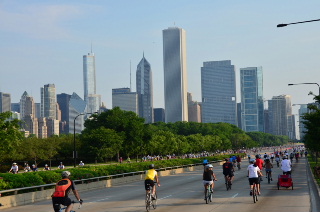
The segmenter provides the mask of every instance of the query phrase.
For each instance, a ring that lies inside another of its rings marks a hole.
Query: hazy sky
[[[91,51],[91,42],[96,58],[97,93],[102,95],[102,100],[108,108],[112,107],[112,88],[130,87],[130,60],[132,75],[132,90],[135,91],[135,77],[136,67],[144,54],[152,66],[154,85],[154,107],[164,107],[162,30],[172,26],[180,27],[186,30],[187,38],[187,55],[188,91],[192,93],[194,100],[201,101],[201,67],[204,61],[221,60],[230,60],[236,67],[238,89],[239,87],[239,68],[262,66],[264,77],[264,99],[270,99],[275,95],[287,94],[292,95],[293,104],[304,104],[312,101],[312,96],[308,96],[309,90],[318,93],[318,86],[312,85],[287,86],[288,83],[316,82],[320,84],[320,22],[306,23],[277,28],[276,24],[310,20],[320,18],[320,0],[301,1],[293,0],[246,1],[232,0],[226,1],[214,0],[83,0],[0,0],[0,91],[12,94],[12,102],[18,102],[24,90],[34,97],[36,102],[40,102],[40,87],[49,83],[55,84],[57,93],[76,93],[83,98],[83,79],[82,56]],[[240,102],[240,94],[236,99]]]

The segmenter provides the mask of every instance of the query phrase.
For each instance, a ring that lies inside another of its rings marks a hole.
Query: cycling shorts
[[[52,197],[52,201],[53,207],[55,211],[55,212],[59,212],[60,210],[60,205],[68,206],[72,204],[70,203],[72,203],[70,198],[68,197]]]
[[[211,181],[207,181],[203,180],[203,183],[204,185],[209,184],[209,185],[213,184],[213,180]]]
[[[272,172],[272,169],[265,169],[266,172]]]
[[[253,183],[257,184],[261,184],[260,183],[259,177],[257,178],[249,178],[249,184],[252,185],[253,185]]]
[[[155,184],[156,183],[152,180],[145,180],[145,190],[150,190],[150,185],[152,188]]]
[[[234,173],[232,172],[224,172],[223,174],[226,176],[233,177],[234,175]]]

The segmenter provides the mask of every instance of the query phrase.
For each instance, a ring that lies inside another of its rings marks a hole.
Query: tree
[[[309,113],[305,113],[302,117],[303,121],[302,122],[307,130],[304,137],[305,143],[308,149],[316,153],[316,162],[318,157],[318,153],[320,149],[320,144],[319,140],[320,136],[320,111],[319,107],[320,101],[320,96],[315,96],[314,99],[316,102],[316,104],[308,105]]]
[[[91,129],[89,133],[85,131],[82,135],[83,146],[87,149],[86,150],[87,156],[92,157],[97,161],[104,161],[104,162],[109,158],[111,158],[115,156],[121,148],[122,145],[124,140],[124,134],[122,133],[118,133],[114,130],[105,128],[106,127],[100,127],[100,128],[92,130]]]
[[[19,120],[15,119],[10,121],[8,120],[11,116],[11,112],[3,112],[5,113],[0,113],[0,153],[1,157],[0,158],[0,162],[7,160],[16,160],[19,155],[17,151],[21,144],[24,137],[22,132],[20,131]]]

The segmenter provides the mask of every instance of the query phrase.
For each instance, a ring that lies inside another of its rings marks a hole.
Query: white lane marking
[[[100,199],[93,201],[91,201],[87,203],[86,204],[98,202],[110,199],[108,198],[103,198],[105,199]]]
[[[172,196],[173,195],[169,195],[162,198],[157,199],[159,200],[166,199],[167,198]]]
[[[234,195],[231,197],[234,198],[239,195],[238,194],[238,193]]]

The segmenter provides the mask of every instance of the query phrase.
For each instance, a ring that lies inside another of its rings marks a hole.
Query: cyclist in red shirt
[[[261,171],[262,172],[264,164],[264,162],[260,157],[259,155],[256,155],[256,160],[255,165],[258,166]],[[260,175],[260,181],[263,181],[262,177]]]

